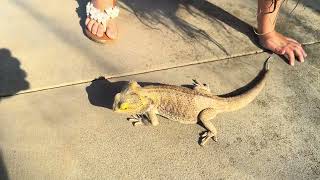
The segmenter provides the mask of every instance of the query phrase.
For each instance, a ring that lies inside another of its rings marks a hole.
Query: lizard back
[[[171,120],[178,121],[185,124],[190,124],[198,122],[198,115],[202,110],[213,106],[214,102],[213,101],[213,95],[207,94],[191,89],[184,87],[169,85],[162,85],[160,86],[147,86],[143,88],[147,95],[149,97],[155,101],[157,106],[158,114],[167,118]]]

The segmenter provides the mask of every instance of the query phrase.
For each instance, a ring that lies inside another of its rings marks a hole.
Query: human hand
[[[259,35],[259,40],[261,45],[265,48],[277,54],[285,56],[288,60],[289,64],[293,66],[295,61],[295,56],[300,62],[304,62],[304,61],[307,56],[306,52],[305,52],[300,43],[293,39],[285,36],[275,31],[262,35]]]

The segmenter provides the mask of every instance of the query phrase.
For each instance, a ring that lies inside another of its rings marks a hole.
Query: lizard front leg
[[[143,114],[137,114],[135,115],[130,116],[132,117],[127,118],[128,121],[132,123],[133,127],[134,126],[145,124],[143,122]]]
[[[214,141],[217,141],[217,131],[215,127],[212,123],[211,121],[217,114],[217,113],[214,109],[210,108],[204,110],[199,114],[199,118],[200,120],[207,129],[209,131],[207,131],[201,136],[200,145],[203,146],[205,145],[210,138],[213,138]]]
[[[153,108],[144,114],[146,115],[145,117],[143,113],[141,116],[140,114],[134,115],[129,118],[128,117],[128,121],[132,122],[132,123],[134,126],[139,125],[147,125],[148,123],[143,120],[147,120],[144,118],[146,118],[151,122],[152,126],[156,126],[159,125],[159,121],[157,116],[156,114],[157,110],[154,108]]]
[[[159,121],[157,115],[156,114],[157,110],[154,108],[151,109],[151,110],[147,112],[148,119],[149,119],[152,125],[152,126],[156,126],[159,125]]]

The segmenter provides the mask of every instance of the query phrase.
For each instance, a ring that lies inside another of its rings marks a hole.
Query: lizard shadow
[[[244,86],[237,89],[235,89],[235,90],[225,94],[217,95],[216,96],[224,98],[227,98],[240,95],[246,92],[251,89],[263,78],[265,71],[263,68],[256,76],[256,77],[249,82],[245,85]],[[183,85],[181,85],[181,86],[189,88],[193,88],[193,85],[185,84]],[[264,67],[266,65],[265,63]]]
[[[86,86],[86,91],[88,95],[88,99],[91,104],[95,106],[103,107],[112,110],[113,103],[114,99],[114,96],[122,90],[128,83],[128,81],[123,81],[111,82],[103,77],[96,78],[98,79],[93,80],[91,84],[87,87]],[[160,83],[144,82],[138,82],[141,86],[154,85],[160,85]]]
[[[93,80],[91,84],[87,87],[86,86],[86,91],[88,95],[88,99],[91,104],[95,106],[103,107],[112,110],[113,103],[114,99],[114,96],[122,90],[128,83],[128,81],[123,81],[111,82],[103,77],[100,77],[100,78]],[[225,98],[236,96],[242,94],[251,89],[261,80],[264,75],[265,71],[263,68],[258,74],[255,78],[245,85],[231,92],[217,96]],[[161,85],[161,83],[143,82],[138,82],[141,86],[154,85]],[[194,86],[189,84],[185,84],[180,86],[188,88],[192,89]],[[206,129],[206,128],[200,120],[196,123],[202,127],[202,128]],[[198,141],[199,145],[201,142],[201,135],[205,132],[200,132],[200,137]],[[266,66],[266,61],[264,66]]]
[[[256,75],[257,76],[245,85],[244,86],[237,89],[235,89],[235,90],[225,94],[217,95],[216,96],[224,98],[227,98],[237,96],[242,94],[246,92],[256,86],[260,81],[263,77],[265,73],[265,70],[263,69]],[[182,87],[191,88],[191,89],[195,86],[188,84],[183,84]],[[207,129],[201,121],[199,121],[196,123],[205,129]],[[204,133],[205,131],[199,134],[200,137],[198,141],[199,145],[201,142],[201,137]],[[264,65],[265,67],[267,62],[267,60]]]
[[[237,89],[231,92],[225,94],[219,95],[217,95],[217,96],[225,98],[241,95],[242,94],[253,88],[253,87],[257,85],[263,77],[265,73],[265,70],[261,70],[257,75],[255,78],[245,85],[244,86]]]
[[[103,77],[99,77],[99,78],[92,81],[90,85],[86,87],[86,90],[88,97],[89,102],[93,105],[110,109],[112,109],[113,101],[113,99],[116,94],[116,93],[120,92],[123,87],[127,82],[126,81],[112,82],[109,81]]]
[[[86,87],[86,91],[88,96],[88,99],[91,104],[95,106],[107,108],[111,110],[113,106],[114,96],[122,90],[128,83],[128,81],[123,81],[111,82],[103,77],[100,77],[92,81],[90,85]],[[162,85],[161,83],[145,82],[138,82],[141,86],[154,85]],[[198,121],[198,123],[196,123],[205,129],[206,129],[202,122]],[[181,85],[184,87],[191,88],[194,86],[188,85]]]

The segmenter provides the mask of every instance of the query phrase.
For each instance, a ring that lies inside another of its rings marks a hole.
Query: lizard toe
[[[211,132],[209,131],[204,132],[201,136],[201,140],[200,143],[201,141],[200,145],[203,146],[208,142],[208,140],[212,138],[214,141],[217,141],[217,139],[215,135]]]
[[[216,136],[213,136],[212,138],[216,143],[218,140]]]
[[[140,121],[135,121],[137,122],[132,122],[132,125],[135,126],[141,125],[144,124]]]
[[[202,133],[201,136],[203,138],[207,136],[208,135],[208,131],[206,131]]]
[[[126,119],[128,120],[128,121],[132,123],[133,126],[140,125],[144,123],[142,122],[143,120],[141,116],[139,115],[134,115]]]
[[[209,138],[207,137],[205,137],[201,139],[201,141],[200,145],[203,146],[208,142]]]

